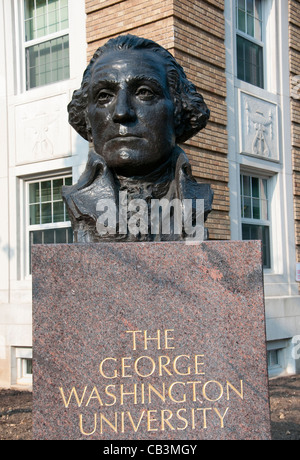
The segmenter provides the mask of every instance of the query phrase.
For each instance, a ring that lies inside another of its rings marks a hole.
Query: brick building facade
[[[290,64],[291,90],[291,127],[292,149],[293,173],[294,198],[295,218],[296,246],[297,260],[300,263],[300,84],[300,28],[300,2],[297,0],[289,0],[289,60]]]

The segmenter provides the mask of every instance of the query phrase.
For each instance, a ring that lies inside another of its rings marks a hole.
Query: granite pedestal
[[[270,426],[265,338],[264,300],[260,241],[243,242],[205,242],[199,245],[187,245],[183,243],[117,243],[34,246],[32,254],[33,270],[33,344],[34,379],[33,434],[35,439],[175,440],[224,439],[270,439]]]

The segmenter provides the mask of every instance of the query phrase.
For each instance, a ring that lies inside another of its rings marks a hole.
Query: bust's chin
[[[170,159],[172,154],[172,148],[168,149],[167,153],[161,154],[161,152],[155,154],[155,150],[150,152],[146,149],[123,148],[123,147],[115,151],[111,151],[109,155],[101,155],[108,167],[118,175],[126,177],[140,177],[147,176],[158,169]]]

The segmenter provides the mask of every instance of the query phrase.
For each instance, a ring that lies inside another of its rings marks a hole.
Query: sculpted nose
[[[133,121],[134,120],[136,116],[135,111],[132,106],[130,100],[128,93],[124,90],[118,93],[115,104],[112,117],[114,122],[118,123],[123,122]]]

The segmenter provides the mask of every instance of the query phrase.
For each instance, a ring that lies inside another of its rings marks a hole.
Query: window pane
[[[260,40],[258,41],[262,41],[262,25],[261,21],[260,21],[257,19],[255,19],[255,39]]]
[[[247,0],[247,13],[253,15],[254,15],[254,9],[253,0]]]
[[[246,196],[251,196],[251,192],[250,181],[251,177],[249,176],[244,176],[244,175],[242,176],[243,180],[243,195]]]
[[[69,177],[65,178],[65,185],[69,186],[72,185],[72,177]]]
[[[54,232],[56,233],[55,238],[56,241],[54,242],[57,244],[62,244],[67,242],[67,233],[68,229],[64,228],[62,229],[58,229]]]
[[[237,36],[237,64],[238,78],[242,80],[262,88],[263,86],[263,52],[262,47],[250,41],[243,38],[244,37]]]
[[[249,15],[247,15],[247,34],[253,37],[254,37],[254,17]]]
[[[45,230],[44,233],[44,244],[53,244],[54,242],[54,232],[56,231],[52,230]]]
[[[49,34],[68,28],[68,0],[35,0],[25,0],[25,40],[27,41],[43,37]]]
[[[260,195],[262,199],[266,200],[267,198],[267,181],[266,179],[262,179],[260,182]]]
[[[62,179],[57,179],[53,180],[53,200],[62,200],[61,190],[63,183],[63,179],[61,178]]]
[[[49,180],[50,181],[45,181],[41,182],[41,201],[43,202],[47,202],[51,201],[51,181]]]
[[[33,183],[29,184],[29,202],[32,203],[39,203],[40,199],[39,194],[39,182],[35,183]]]
[[[40,205],[38,204],[32,204],[34,205],[30,205],[30,225],[39,225],[40,223]]]
[[[51,83],[69,78],[69,36],[65,36],[36,45],[27,48],[26,53],[27,83],[27,89],[28,89]]]
[[[238,6],[238,8],[245,11],[245,0],[237,0]]]
[[[267,200],[261,200],[261,214],[260,218],[263,220],[268,220],[269,216],[268,218],[268,204]]]
[[[260,200],[258,199],[253,198],[253,219],[260,219]]]
[[[259,179],[255,177],[252,177],[252,196],[256,198],[258,198],[260,197],[259,190]]]
[[[67,243],[73,243],[73,231],[71,227],[68,227],[67,232]]]
[[[243,202],[244,202],[243,211],[243,217],[246,218],[250,218],[252,217],[251,210],[251,198],[244,197]]]
[[[47,34],[47,9],[46,0],[38,0],[36,3],[36,12],[35,17],[36,15],[34,38],[38,38],[43,36]]]
[[[51,203],[46,203],[41,205],[41,224],[52,223],[52,216],[51,207]]]
[[[238,10],[238,30],[243,31],[241,32],[246,32],[246,16],[244,11]]]
[[[28,374],[32,374],[32,359],[26,359],[26,373]]]
[[[31,240],[32,244],[42,244],[43,242],[43,232],[41,231],[33,231],[35,232],[30,232],[31,236]]]
[[[256,225],[246,224],[242,224],[242,240],[262,240],[263,260],[263,264],[264,268],[270,268],[270,250],[269,231],[269,227],[267,226]]]
[[[261,21],[262,19],[262,7],[261,0],[255,0],[255,17]]]
[[[53,222],[64,222],[64,204],[62,201],[58,201],[53,203]]]
[[[30,40],[34,38],[34,0],[26,0],[24,5],[25,11],[25,41]]]

